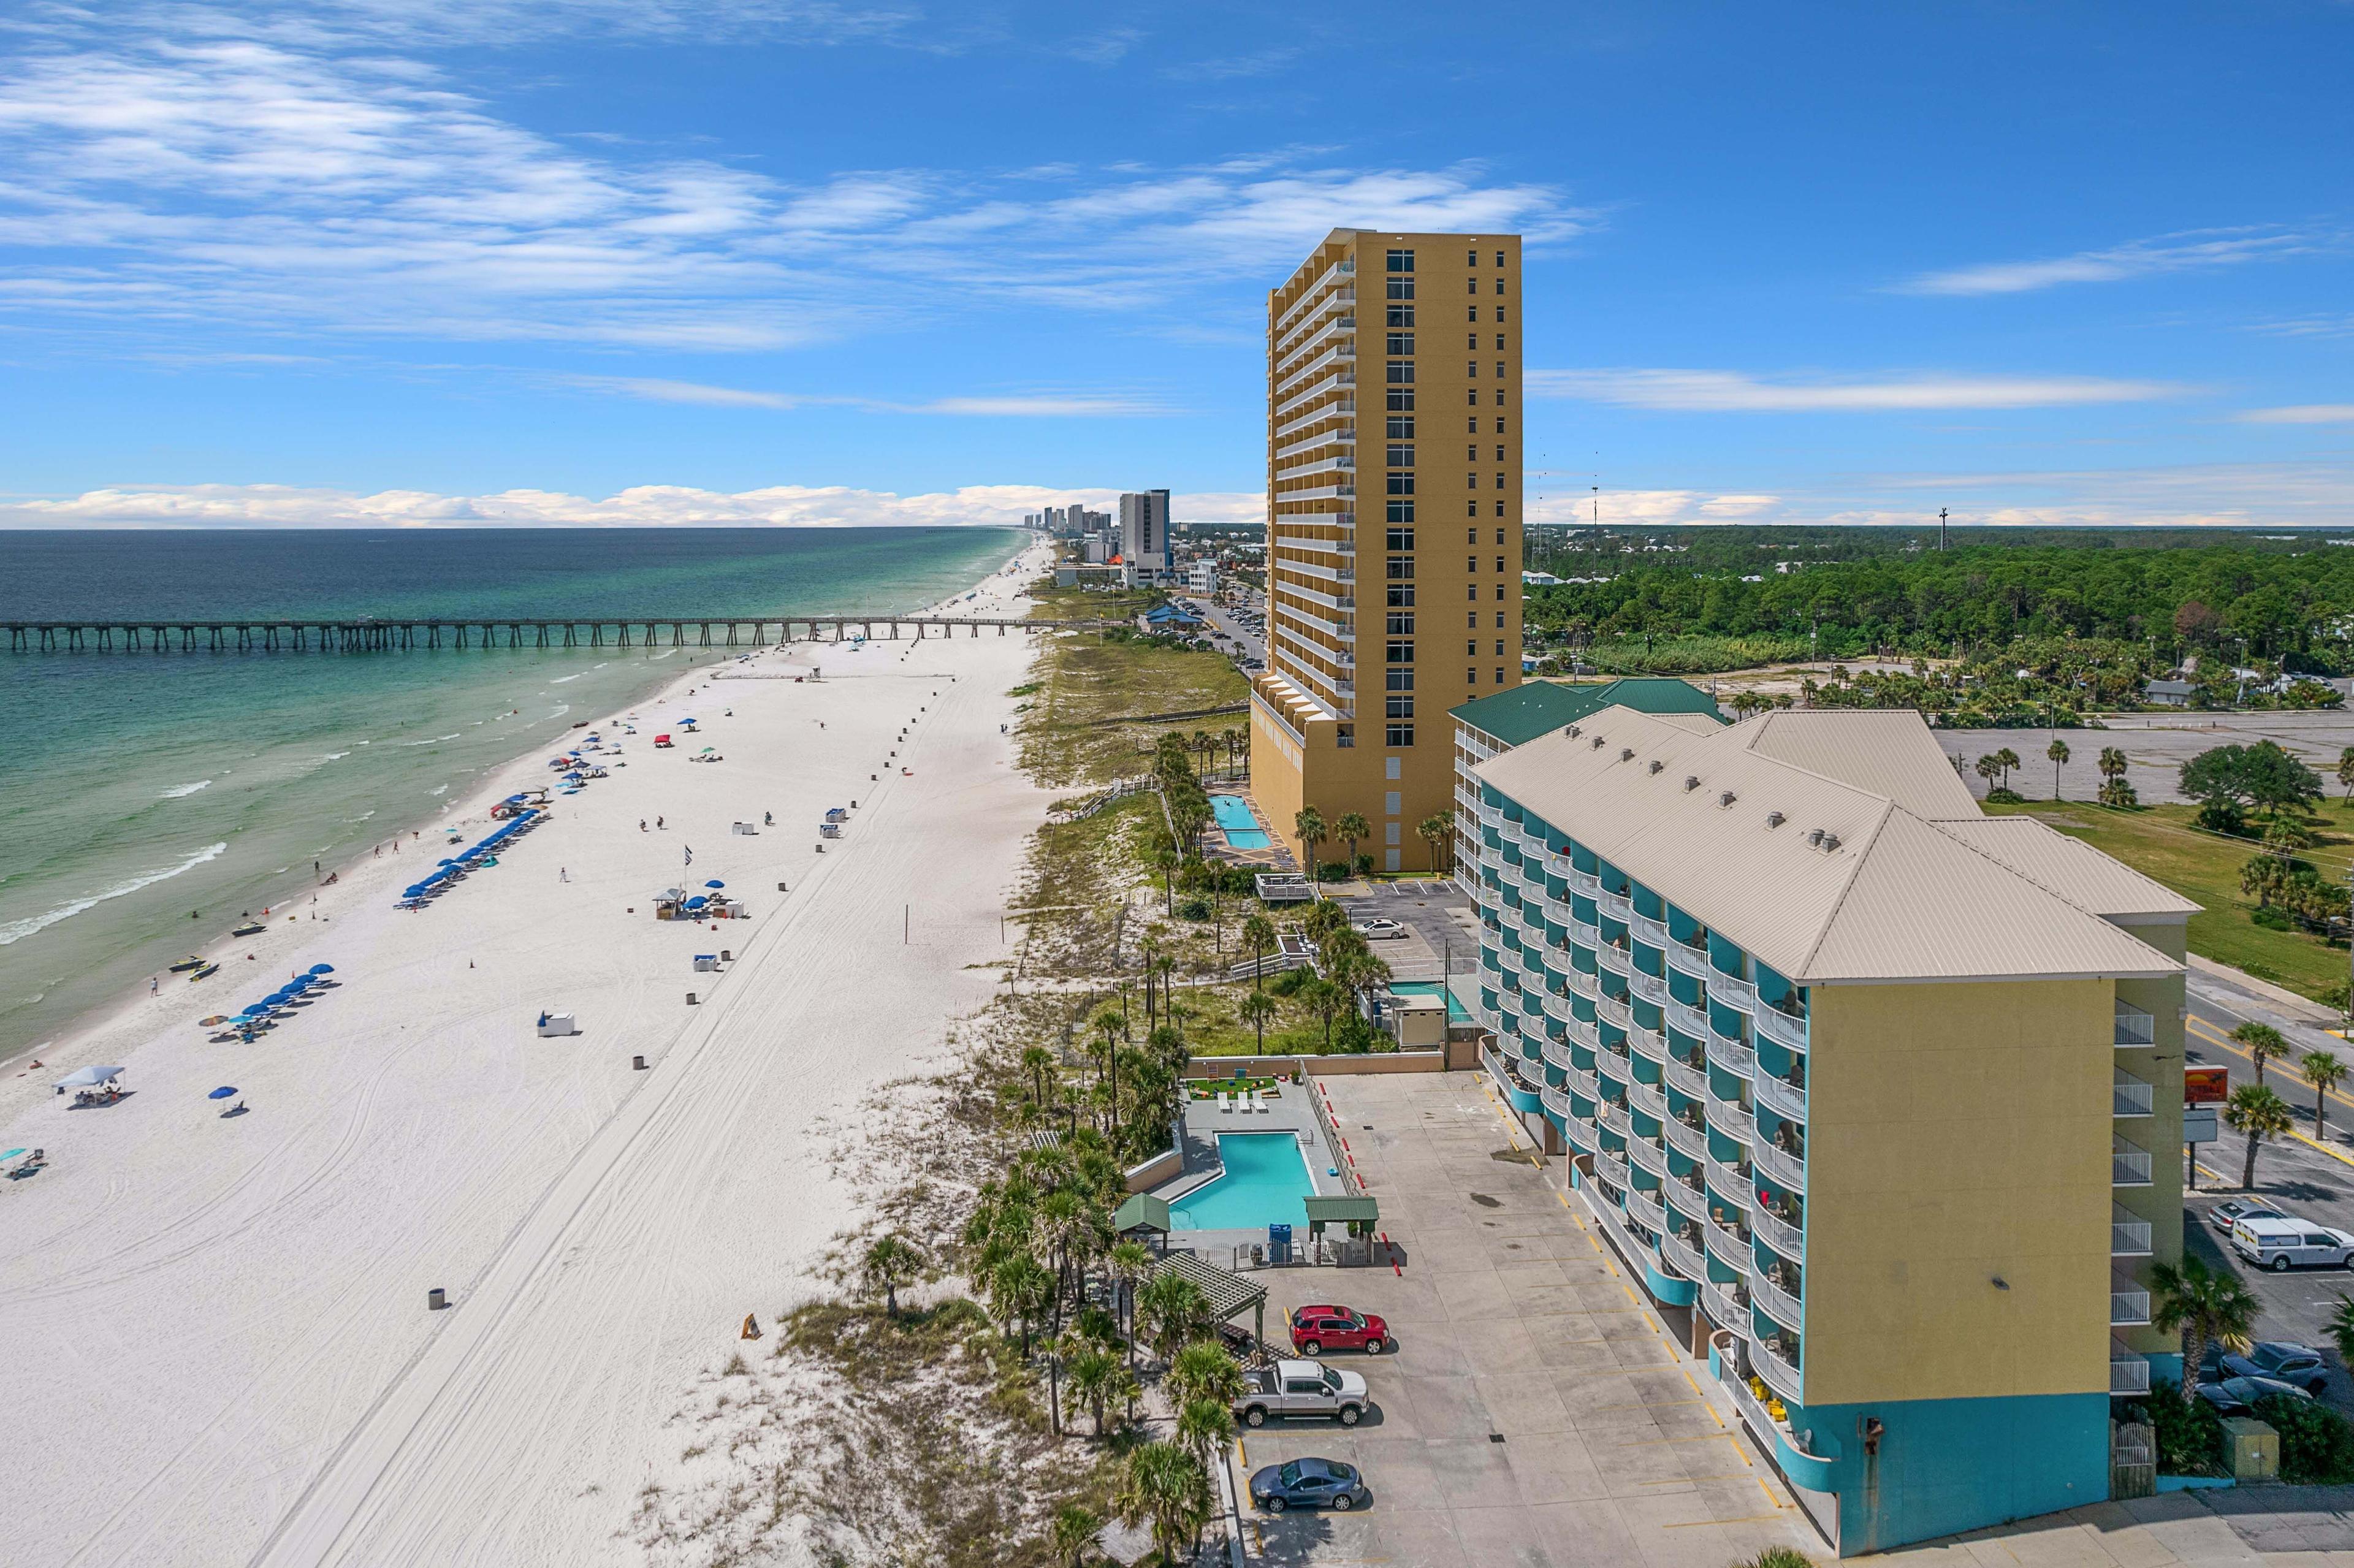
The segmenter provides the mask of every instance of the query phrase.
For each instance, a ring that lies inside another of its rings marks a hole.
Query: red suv
[[[1369,1353],[1379,1354],[1389,1341],[1385,1321],[1378,1316],[1362,1315],[1346,1307],[1335,1305],[1312,1305],[1295,1308],[1290,1317],[1290,1336],[1293,1348],[1304,1355],[1316,1356],[1327,1349],[1361,1349]]]

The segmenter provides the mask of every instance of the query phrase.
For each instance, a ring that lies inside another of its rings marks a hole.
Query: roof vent
[[[1697,789],[1701,782],[1698,777],[1688,775],[1684,780],[1683,787],[1687,792]]]
[[[1605,738],[1599,736],[1595,736],[1591,741],[1592,748],[1598,750],[1605,745]]]
[[[1664,766],[1661,761],[1655,759],[1649,764],[1648,770],[1651,775],[1656,775],[1662,771]]]
[[[1573,738],[1577,737],[1581,733],[1581,726],[1575,724],[1571,724],[1565,727],[1565,735]]]
[[[1840,841],[1836,834],[1826,834],[1823,841],[1822,847],[1826,853],[1836,853],[1840,846]]]
[[[1718,805],[1722,808],[1729,807],[1735,802],[1737,797],[1732,790],[1724,790],[1720,793]]]
[[[1618,758],[1622,761],[1633,759],[1635,754],[1632,748],[1622,747]]]
[[[1820,847],[1825,837],[1825,832],[1821,829],[1811,830],[1808,836],[1808,842],[1811,847]]]
[[[1787,820],[1783,812],[1776,810],[1769,812],[1766,820],[1769,829],[1777,828]]]

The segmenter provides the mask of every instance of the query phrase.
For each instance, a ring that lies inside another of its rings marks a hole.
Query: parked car
[[[2244,1355],[2225,1352],[2214,1359],[2221,1378],[2255,1377],[2293,1383],[2317,1397],[2325,1391],[2328,1379],[2328,1365],[2319,1351],[2299,1344],[2277,1341],[2259,1341]]]
[[[2243,1218],[2233,1225],[2231,1234],[2232,1249],[2245,1260],[2274,1271],[2285,1271],[2294,1266],[2326,1266],[2354,1268],[2354,1234],[2310,1223],[2286,1219]]]
[[[2259,1400],[2275,1394],[2300,1400],[2312,1398],[2305,1390],[2291,1383],[2265,1377],[2233,1377],[2200,1384],[2196,1392],[2200,1397],[2213,1405],[2220,1415],[2238,1415],[2249,1414]]]
[[[2255,1200],[2240,1198],[2217,1204],[2208,1213],[2209,1220],[2218,1230],[2228,1234],[2235,1224],[2243,1218],[2260,1219],[2294,1219],[2285,1211]]]
[[[1363,1416],[1366,1404],[1366,1384],[1360,1375],[1331,1369],[1315,1361],[1282,1359],[1272,1367],[1246,1371],[1244,1393],[1234,1402],[1234,1414],[1240,1423],[1253,1428],[1260,1427],[1271,1417],[1332,1416],[1343,1426],[1355,1426]]]
[[[1384,1320],[1378,1316],[1358,1313],[1343,1305],[1311,1305],[1296,1308],[1290,1316],[1290,1336],[1293,1348],[1310,1357],[1320,1355],[1326,1349],[1356,1349],[1378,1355],[1390,1341]]]
[[[1354,924],[1354,930],[1369,940],[1402,938],[1407,935],[1407,928],[1404,924],[1393,918],[1383,916],[1375,916]]]
[[[1371,1501],[1358,1469],[1343,1462],[1306,1457],[1254,1472],[1248,1486],[1254,1506],[1269,1512],[1280,1512],[1290,1507],[1329,1507],[1343,1512]]]

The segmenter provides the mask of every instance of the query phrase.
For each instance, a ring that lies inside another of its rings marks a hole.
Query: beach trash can
[[[549,1012],[543,1015],[537,1026],[537,1035],[544,1037],[574,1035],[579,1033],[574,1014],[567,1012]]]
[[[646,1070],[646,1060],[642,1054],[637,1054],[632,1057],[632,1070]]]
[[[689,991],[685,993],[685,1003],[690,1006],[698,1004],[696,992]]]
[[[1291,1259],[1293,1227],[1288,1224],[1270,1224],[1268,1227],[1268,1255],[1271,1262],[1278,1265],[1288,1264]]]
[[[720,956],[722,963],[732,963],[732,950],[723,949]]]
[[[694,955],[693,966],[695,972],[716,972],[719,966],[719,960],[716,955]]]
[[[448,1305],[444,1287],[431,1287],[429,1291],[429,1310],[442,1310]]]

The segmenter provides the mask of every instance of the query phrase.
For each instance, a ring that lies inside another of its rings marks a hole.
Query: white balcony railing
[[[2115,1075],[2113,1097],[2114,1116],[2117,1118],[2137,1118],[2152,1116],[2154,1107],[2154,1086],[2118,1069]]]
[[[1633,909],[1630,905],[1630,911],[1626,922],[1637,939],[1663,949],[1672,942],[1666,924]]]
[[[2145,1326],[2151,1322],[2150,1294],[2146,1289],[2134,1288],[2130,1289],[2112,1289],[2110,1325],[2115,1326]]]
[[[1579,1069],[1573,1065],[1566,1069],[1564,1086],[1568,1091],[1583,1098],[1591,1106],[1600,1099],[1598,1078],[1593,1072]]]
[[[1704,1161],[1704,1177],[1707,1187],[1719,1200],[1737,1210],[1745,1210],[1755,1203],[1755,1191],[1745,1176],[1733,1166],[1712,1157]]]
[[[1621,1156],[1607,1150],[1600,1150],[1594,1156],[1596,1175],[1622,1192],[1632,1184],[1627,1162]]]
[[[2113,1347],[2110,1367],[2110,1393],[2114,1396],[2136,1396],[2148,1394],[2151,1387],[2151,1364],[2146,1356]]]
[[[1679,1152],[1696,1161],[1705,1160],[1706,1155],[1706,1138],[1702,1128],[1692,1127],[1671,1115],[1663,1118],[1661,1125],[1667,1142]]]
[[[1754,1116],[1746,1107],[1719,1098],[1712,1092],[1707,1101],[1706,1115],[1711,1128],[1738,1142],[1749,1144],[1755,1140]]]
[[[1602,944],[1598,926],[1575,919],[1574,910],[1566,924],[1567,934],[1572,942],[1583,946],[1590,950],[1598,948]]]
[[[1633,1022],[1631,1019],[1625,1027],[1628,1045],[1634,1054],[1652,1062],[1664,1064],[1667,1058],[1667,1049],[1665,1038],[1658,1033]]]
[[[1679,1275],[1692,1281],[1705,1281],[1707,1277],[1705,1261],[1702,1253],[1669,1228],[1662,1227],[1660,1245],[1661,1258]]]
[[[1596,904],[1603,915],[1623,925],[1631,921],[1634,913],[1631,901],[1626,895],[1601,888],[1595,895]]]
[[[2153,1227],[2150,1222],[2131,1217],[2129,1211],[2115,1210],[2112,1226],[2112,1257],[2135,1257],[2151,1255],[2153,1252]]]
[[[1573,867],[1567,874],[1571,886],[1588,898],[1597,898],[1603,891],[1599,874]]]
[[[1675,1001],[1671,996],[1662,1008],[1666,1021],[1670,1026],[1696,1043],[1704,1042],[1709,1031],[1705,1011]]]
[[[2154,1021],[2150,1013],[2118,1000],[2115,1004],[2115,1031],[2114,1043],[2116,1048],[2142,1048],[2155,1044]]]
[[[1707,1094],[1705,1075],[1687,1065],[1671,1055],[1662,1064],[1665,1085],[1688,1099],[1697,1102],[1704,1101]]]
[[[1754,1250],[1749,1238],[1712,1222],[1702,1226],[1707,1252],[1720,1262],[1744,1274],[1754,1266]]]
[[[2113,1186],[2147,1186],[2152,1183],[2152,1160],[2150,1153],[2121,1138],[2113,1139]]]
[[[1667,1166],[1664,1145],[1638,1135],[1628,1142],[1627,1150],[1630,1164],[1663,1180],[1667,1177]]]
[[[1632,1139],[1635,1136],[1628,1112],[1623,1105],[1615,1101],[1606,1100],[1600,1105],[1600,1124],[1607,1130],[1624,1139]]]
[[[1708,1216],[1708,1197],[1704,1188],[1696,1188],[1681,1177],[1671,1177],[1661,1185],[1666,1204],[1678,1213],[1704,1224]]]
[[[1658,1201],[1639,1188],[1630,1187],[1626,1191],[1624,1207],[1629,1217],[1656,1234],[1663,1233],[1669,1225],[1665,1211]]]
[[[1565,1093],[1561,1088],[1546,1086],[1540,1090],[1540,1099],[1544,1111],[1558,1120],[1566,1121],[1573,1113]]]
[[[1806,1020],[1792,1017],[1776,1006],[1760,1002],[1752,1014],[1756,1033],[1790,1050],[1804,1052],[1808,1044],[1808,1028]]]
[[[1628,1095],[1629,1104],[1635,1108],[1659,1121],[1664,1121],[1670,1118],[1661,1086],[1645,1082],[1638,1078],[1630,1084]]]
[[[1756,1138],[1751,1145],[1753,1163],[1757,1171],[1787,1191],[1803,1194],[1806,1183],[1806,1167],[1803,1158],[1793,1156],[1764,1138]]]
[[[1753,982],[1717,970],[1709,977],[1711,998],[1743,1012],[1754,1014],[1758,1005],[1756,990]]]
[[[1787,1119],[1803,1125],[1807,1118],[1807,1098],[1804,1087],[1794,1086],[1760,1066],[1751,1080],[1758,1105]]]
[[[1745,1335],[1749,1319],[1745,1305],[1736,1298],[1730,1287],[1702,1277],[1700,1295],[1702,1307],[1709,1319],[1720,1328],[1728,1329],[1738,1334]]]
[[[1780,1326],[1796,1330],[1803,1329],[1803,1305],[1800,1299],[1779,1287],[1761,1269],[1753,1271],[1749,1282],[1753,1303]]]
[[[1755,1061],[1754,1052],[1740,1042],[1711,1030],[1706,1040],[1706,1051],[1708,1058],[1713,1067],[1744,1080],[1752,1079],[1755,1073]]]
[[[1632,974],[1632,957],[1625,948],[1605,942],[1597,949],[1597,959],[1601,968],[1622,976]]]
[[[1705,948],[1695,948],[1681,941],[1670,941],[1664,949],[1668,964],[1680,972],[1705,982],[1716,979],[1718,973],[1710,962]]]
[[[1596,999],[1596,1005],[1597,1015],[1601,1020],[1623,1031],[1632,1027],[1631,1014],[1625,1003],[1604,994]]]
[[[1748,1209],[1752,1233],[1776,1253],[1794,1262],[1803,1263],[1805,1248],[1802,1230],[1781,1220],[1756,1203],[1753,1196]]]
[[[1798,1368],[1784,1359],[1761,1339],[1752,1338],[1753,1366],[1761,1379],[1787,1404],[1803,1404],[1803,1381]]]
[[[1670,1001],[1670,994],[1665,981],[1637,968],[1631,970],[1628,976],[1629,991],[1635,997],[1664,1009]]]

